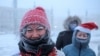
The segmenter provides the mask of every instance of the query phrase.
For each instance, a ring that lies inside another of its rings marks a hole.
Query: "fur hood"
[[[70,16],[64,21],[64,27],[66,30],[70,30],[69,27],[70,22],[73,21],[77,21],[79,26],[81,23],[81,19],[77,16],[72,16],[74,17]]]

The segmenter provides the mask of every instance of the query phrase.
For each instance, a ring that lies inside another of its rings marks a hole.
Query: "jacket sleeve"
[[[88,54],[90,54],[90,56],[96,56],[96,53],[93,50],[89,48],[90,52]],[[88,56],[89,56],[89,55]]]
[[[63,42],[62,44],[62,36],[61,32],[60,32],[57,38],[56,45],[57,49],[60,50],[61,50]]]
[[[95,52],[93,56],[96,56]]]
[[[93,56],[96,56],[95,52],[93,50]]]

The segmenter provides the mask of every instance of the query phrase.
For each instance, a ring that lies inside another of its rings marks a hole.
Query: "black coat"
[[[81,23],[81,19],[79,17],[75,16],[72,17],[69,17],[65,20],[64,25],[64,27],[66,31],[64,31],[60,32],[57,39],[56,44],[57,49],[61,50],[61,48],[62,48],[66,45],[68,45],[72,43],[72,40],[73,30],[70,29],[69,25],[72,21],[76,21],[79,26]]]
[[[61,48],[62,48],[66,45],[68,45],[72,43],[72,37],[73,31],[63,31],[61,32],[60,32],[57,39],[56,44],[57,49],[61,50]]]

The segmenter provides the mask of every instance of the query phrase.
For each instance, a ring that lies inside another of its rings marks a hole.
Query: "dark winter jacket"
[[[56,46],[58,50],[59,48],[59,50],[64,47],[64,46],[72,43],[71,39],[72,40],[71,36],[72,38],[73,31],[63,31],[61,33],[60,31],[58,38],[57,39]]]
[[[73,33],[72,44],[68,45],[63,48],[63,52],[65,53],[65,56],[96,56],[93,50],[89,48],[88,43],[89,45],[90,39],[89,37],[86,42],[82,43],[75,37],[75,35],[77,31],[76,31]]]
[[[20,42],[19,46],[20,46],[19,50],[20,48],[20,55],[17,56],[64,56],[66,55],[62,52],[56,49],[56,47],[48,45],[43,45],[40,47],[39,47],[37,51],[35,49],[33,52],[29,51],[31,52],[24,51],[26,50],[22,47],[21,46],[22,43]]]
[[[68,45],[72,43],[72,36],[73,32],[69,27],[70,22],[75,21],[77,21],[78,25],[81,24],[81,20],[77,17],[76,16],[72,17],[69,17],[69,18],[65,20],[64,24],[64,28],[67,30],[60,32],[57,38],[56,45],[57,49],[61,50],[61,48],[62,48],[66,45]]]
[[[45,37],[41,39],[38,41],[33,40],[35,41],[33,41],[29,39],[26,39],[22,34],[21,39],[19,43],[20,56],[65,56],[64,53],[56,49],[55,45],[52,41],[51,39],[46,36],[43,36]]]
[[[56,54],[55,55],[56,49],[55,50],[54,46],[50,45],[52,46],[48,45],[41,45],[39,48],[38,46],[38,50],[34,49],[34,51],[30,52],[32,51],[27,52],[22,46],[23,43],[20,42],[19,44],[20,48],[19,46],[21,52],[20,53],[21,56],[47,56],[52,55],[50,56],[55,56]],[[37,48],[37,47],[32,46],[35,48]]]

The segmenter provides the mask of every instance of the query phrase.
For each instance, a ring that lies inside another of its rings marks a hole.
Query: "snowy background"
[[[37,6],[41,6],[45,8],[48,18],[49,22],[51,26],[51,37],[54,42],[56,42],[57,37],[59,32],[63,30],[64,30],[63,25],[64,20],[69,16],[73,16],[75,15],[79,16],[82,21],[82,22],[93,21],[97,23],[100,28],[100,1],[100,0],[0,0],[0,56],[13,56],[13,55],[18,53],[19,52],[18,47],[19,35],[19,31],[20,21],[21,21],[24,14],[24,13],[30,9],[35,8]],[[90,47],[94,50],[97,56],[100,56],[99,54],[100,52],[100,29],[96,31],[94,30],[92,31],[92,35],[90,43]]]
[[[19,53],[18,44],[19,39],[19,35],[16,35],[12,33],[3,33],[1,34],[0,35],[0,55],[3,56],[13,56],[14,54],[18,54]],[[98,54],[98,46],[100,42],[100,30],[96,31],[94,31],[93,30],[90,44],[90,48],[91,48],[95,51],[96,55],[100,56]],[[55,42],[56,42],[56,39],[59,32],[57,31],[53,31],[51,35],[52,40]]]

